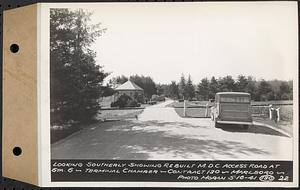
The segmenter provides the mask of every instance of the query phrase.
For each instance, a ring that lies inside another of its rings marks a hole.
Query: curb
[[[253,125],[257,125],[267,127],[271,129],[281,133],[291,138],[292,138],[292,136],[286,132],[280,129],[274,127],[270,125],[254,121],[253,120]]]

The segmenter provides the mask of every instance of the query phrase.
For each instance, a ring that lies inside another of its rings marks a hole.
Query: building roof
[[[114,90],[119,91],[128,90],[137,91],[142,91],[144,90],[133,82],[129,80],[128,81],[119,86]]]

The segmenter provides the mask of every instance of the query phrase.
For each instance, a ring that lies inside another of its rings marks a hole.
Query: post
[[[184,105],[183,116],[186,117],[186,100],[184,100]]]
[[[209,103],[206,104],[205,117],[208,117],[208,106],[209,108],[208,104]]]
[[[280,110],[279,112],[280,108],[278,108],[276,109],[277,113],[277,122],[281,121],[280,120]]]
[[[270,104],[269,107],[269,119],[272,120],[272,104]]]

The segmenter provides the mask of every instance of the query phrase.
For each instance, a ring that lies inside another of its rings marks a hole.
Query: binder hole
[[[17,53],[19,50],[19,46],[16,44],[12,44],[10,47],[10,51],[13,53]]]
[[[16,156],[18,156],[22,154],[22,149],[19,147],[14,147],[13,150],[13,154]]]

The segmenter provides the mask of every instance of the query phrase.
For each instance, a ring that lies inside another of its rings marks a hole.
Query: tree
[[[221,91],[228,92],[230,92],[235,91],[236,87],[234,79],[233,80],[232,76],[227,76],[219,79],[219,83]]]
[[[104,86],[102,86],[102,90],[101,88],[102,92],[101,97],[105,97],[112,96],[115,92],[115,90],[108,85]]]
[[[170,85],[168,84],[157,84],[156,86],[157,90],[157,94],[160,96],[170,97]]]
[[[207,78],[203,78],[200,83],[199,83],[197,87],[198,89],[197,91],[199,92],[197,93],[200,97],[201,100],[208,100],[209,98],[209,85],[210,87],[209,80]]]
[[[145,96],[149,99],[150,99],[152,95],[157,93],[157,90],[155,82],[153,81],[151,77],[147,76],[140,75],[142,76],[136,75],[132,75],[134,76],[130,76],[130,80],[142,88],[144,91]]]
[[[157,95],[164,95],[162,94],[166,95],[166,85],[158,84],[156,86],[157,91]]]
[[[257,83],[253,77],[249,76],[247,78],[247,86],[246,84],[245,89],[244,91],[248,93],[250,93],[251,97],[253,100],[257,100],[257,87],[256,83]]]
[[[87,122],[91,121],[91,120],[100,108],[97,100],[103,92],[101,88],[104,78],[108,75],[102,69],[101,65],[97,65],[95,60],[96,54],[90,47],[97,37],[101,36],[105,29],[100,29],[99,24],[93,25],[89,24],[91,13],[85,12],[81,9],[76,10],[64,9],[50,9],[50,79],[51,119],[51,123],[64,123],[72,121]]]
[[[185,93],[184,93],[187,99],[191,99],[195,97],[195,89],[193,85],[193,83],[191,79],[191,76],[189,75],[184,89]]]
[[[115,88],[120,85],[128,81],[128,78],[126,76],[122,75],[120,76],[114,77],[110,79],[108,83],[109,83],[109,85],[113,88]]]
[[[274,94],[271,86],[267,81],[263,80],[259,83],[258,88],[258,96],[260,101],[264,101],[271,100],[274,98]]]
[[[272,90],[274,94],[274,100],[281,100],[281,96],[280,87],[282,81],[280,81],[276,79],[275,80],[267,81],[271,86]]]
[[[171,81],[171,84],[169,86],[169,95],[171,98],[178,99],[179,97],[179,93],[178,84],[177,86],[176,81]]]
[[[289,81],[288,82],[289,87],[290,91],[289,98],[291,100],[293,100],[293,81],[291,80]]]
[[[214,99],[215,97],[215,95],[218,91],[219,93],[219,84],[217,80],[216,80],[214,76],[213,76],[210,81],[209,86],[209,97],[210,99]]]
[[[236,83],[236,91],[243,92],[245,92],[246,88],[248,84],[248,81],[246,77],[242,75],[239,75]]]
[[[279,95],[281,100],[289,100],[291,96],[290,93],[291,95],[292,91],[289,85],[288,86],[288,82],[284,82],[282,81],[279,87]]]
[[[178,87],[179,91],[179,97],[183,99],[185,99],[186,93],[185,95],[185,90],[186,82],[185,77],[182,73]]]

